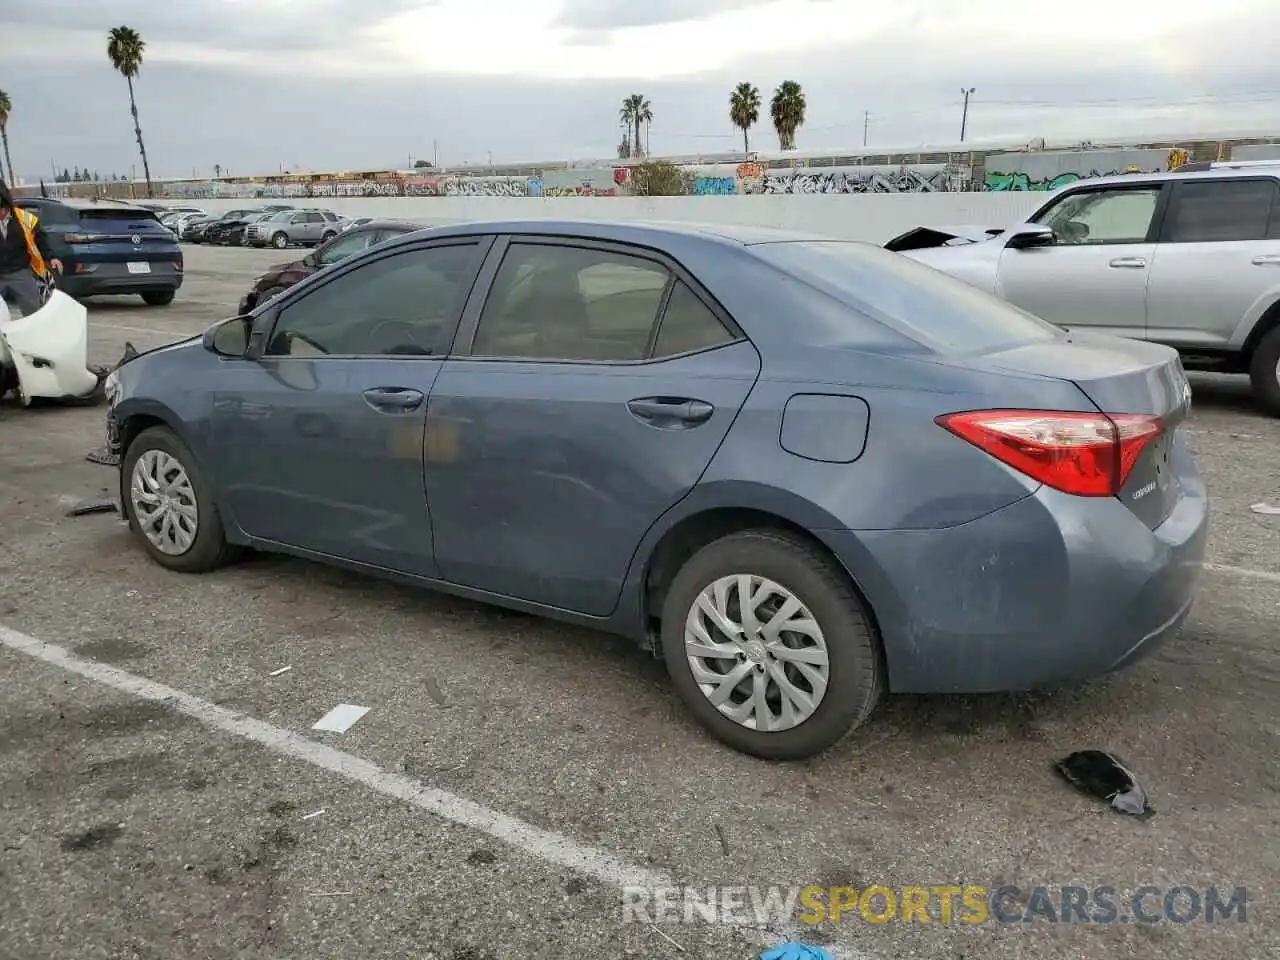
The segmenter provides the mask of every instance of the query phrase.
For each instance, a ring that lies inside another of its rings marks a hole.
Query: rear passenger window
[[[735,338],[704,303],[682,282],[677,281],[663,315],[654,352],[654,358],[666,357],[710,348],[731,342]]]
[[[663,266],[645,259],[594,248],[547,244],[513,243],[505,255],[481,316],[472,349],[473,356],[570,361],[636,361],[645,359],[669,275]]]
[[[1278,191],[1276,183],[1270,180],[1177,183],[1161,237],[1162,242],[1218,242],[1262,240],[1268,238],[1268,223],[1278,218],[1272,212]]]

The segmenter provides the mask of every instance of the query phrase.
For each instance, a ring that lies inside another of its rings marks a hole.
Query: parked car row
[[[216,215],[194,216],[181,224],[180,237],[183,241],[200,244],[286,248],[290,246],[317,246],[337,236],[347,224],[346,220],[332,211],[311,209],[301,210],[282,204],[253,208],[238,208]]]

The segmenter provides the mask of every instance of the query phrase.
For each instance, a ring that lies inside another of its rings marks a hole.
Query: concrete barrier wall
[[[893,194],[727,196],[631,198],[556,197],[552,198],[452,197],[418,198],[341,198],[283,201],[300,208],[325,208],[349,217],[375,217],[427,223],[473,220],[539,219],[633,219],[747,225],[799,230],[844,239],[881,243],[918,225],[1008,225],[1022,221],[1047,198],[1043,193],[1013,191],[997,193],[915,193]],[[209,200],[189,202],[213,213],[242,207],[254,209],[272,200]]]

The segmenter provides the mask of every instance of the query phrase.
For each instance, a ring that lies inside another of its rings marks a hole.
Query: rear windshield
[[[147,209],[119,208],[102,207],[100,208],[83,208],[78,211],[80,221],[102,220],[129,221],[135,222],[149,220],[154,221],[158,220],[157,214]]]
[[[950,276],[901,255],[864,243],[833,241],[800,241],[753,244],[752,251],[798,278],[820,288],[863,313],[943,354],[983,353],[1062,337],[1061,331],[1045,321]]]

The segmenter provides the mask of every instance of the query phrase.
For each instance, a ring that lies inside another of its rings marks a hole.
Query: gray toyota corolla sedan
[[[1155,344],[1065,333],[958,280],[871,245],[745,228],[626,223],[535,221],[461,224],[408,234],[319,272],[248,315],[223,321],[195,339],[131,357],[109,379],[108,447],[118,458],[126,520],[154,561],[177,572],[211,571],[244,548],[286,552],[627,635],[663,657],[679,695],[714,737],[760,758],[801,759],[827,748],[868,715],[883,693],[1016,690],[1089,678],[1127,665],[1179,627],[1194,597],[1205,545],[1207,491],[1179,432],[1191,395],[1175,351]]]

